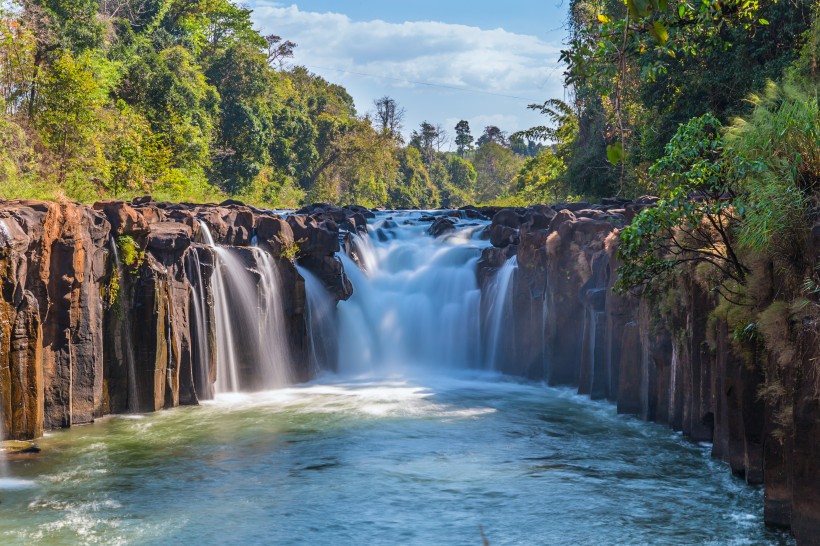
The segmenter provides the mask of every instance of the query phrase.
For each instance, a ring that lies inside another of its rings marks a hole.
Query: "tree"
[[[461,120],[456,124],[455,129],[456,134],[455,141],[458,154],[463,158],[466,152],[472,149],[472,144],[474,140],[473,136],[471,134],[469,123],[465,120]]]
[[[150,129],[150,125],[146,119],[120,99],[114,109],[106,114],[104,154],[109,166],[109,177],[103,182],[104,188],[114,196],[120,198],[151,191],[154,182],[167,174],[171,159],[171,152]]]
[[[395,99],[386,95],[374,101],[374,105],[376,108],[376,119],[382,132],[387,133],[395,137],[399,137],[405,115],[405,109],[399,106]]]
[[[476,175],[476,171],[470,162],[457,156],[451,156],[446,164],[447,174],[446,183],[441,190],[441,205],[447,207],[457,207],[469,204],[474,202]]]
[[[477,174],[476,181],[477,194],[476,198],[480,202],[486,202],[506,193],[510,193],[514,188],[514,180],[524,160],[509,149],[495,142],[488,142],[477,149],[473,162]]]
[[[264,52],[242,43],[232,45],[213,58],[206,74],[210,82],[215,85],[220,98],[220,114],[215,141],[217,152],[213,156],[212,174],[215,184],[231,192],[240,192],[253,181],[269,161],[269,150],[274,131],[267,94],[274,83]]]
[[[503,146],[507,146],[508,144],[506,133],[496,126],[486,126],[482,135],[477,142],[477,146],[480,147],[488,143],[494,143]]]
[[[449,137],[446,131],[441,124],[436,124],[435,128],[434,141],[435,148],[437,152],[441,152],[442,147],[447,145],[449,142]]]
[[[282,68],[286,60],[293,57],[293,52],[297,44],[289,40],[284,40],[279,36],[271,34],[264,37],[266,44],[267,62],[270,66],[276,63]]]
[[[422,159],[420,150],[412,145],[398,151],[399,168],[396,180],[389,190],[388,194],[391,205],[398,208],[433,208],[439,205],[439,196],[437,188],[433,185]]]
[[[43,86],[42,100],[38,116],[38,126],[43,141],[54,156],[57,169],[57,182],[62,185],[79,173],[100,185],[105,177],[102,159],[103,149],[101,137],[104,124],[103,109],[108,99],[108,92],[115,80],[115,72],[109,63],[90,53],[75,57],[67,50],[52,66]]]
[[[615,289],[622,291],[641,286],[675,270],[682,263],[704,263],[714,268],[720,277],[716,287],[726,296],[735,292],[726,282],[742,285],[749,270],[735,250],[732,231],[743,210],[742,204],[736,202],[737,182],[762,166],[724,152],[720,121],[708,113],[681,126],[666,147],[666,155],[651,166],[650,175],[658,181],[657,190],[661,197],[656,206],[644,209],[622,233],[618,254],[621,262]]]
[[[525,162],[516,177],[516,189],[527,203],[545,203],[554,202],[566,196],[566,191],[561,181],[562,176],[566,168],[563,162],[550,148],[544,148],[536,156],[529,159]]]
[[[208,83],[200,67],[190,53],[181,46],[174,46],[163,50],[146,59],[137,59],[129,68],[126,87],[130,92],[123,97],[127,102],[141,104],[154,133],[162,135],[173,153],[173,166],[188,171],[191,176],[203,176],[209,165],[215,122],[218,118],[219,96],[214,86]]]
[[[410,145],[416,148],[421,152],[424,162],[428,165],[432,164],[435,156],[437,142],[441,142],[442,137],[441,132],[442,130],[440,126],[435,126],[426,120],[421,123],[418,131],[413,131],[411,138]]]

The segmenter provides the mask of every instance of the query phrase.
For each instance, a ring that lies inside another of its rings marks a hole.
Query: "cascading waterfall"
[[[214,268],[212,276],[211,285],[214,297],[214,308],[216,327],[217,349],[217,374],[215,388],[216,392],[229,392],[239,390],[239,366],[235,340],[234,325],[230,315],[230,305],[226,288],[226,284],[222,269],[225,257],[229,256],[228,251],[216,245],[208,227],[206,223],[200,220],[200,227],[206,243],[214,253]]]
[[[207,317],[209,306],[201,272],[202,266],[197,252],[190,252],[188,256],[189,266],[195,278],[195,282],[193,287],[194,293],[192,298],[193,308],[193,317],[195,338],[194,343],[194,357],[199,363],[198,368],[199,374],[196,378],[197,394],[200,400],[213,397],[210,386],[210,367],[212,362],[210,349],[208,341],[208,330],[207,326],[209,322]]]
[[[478,232],[485,225],[477,223],[461,227],[453,233],[435,239],[426,233],[431,224],[421,221],[421,211],[384,213],[373,223],[369,237],[354,236],[355,251],[363,270],[347,255],[340,256],[354,288],[354,296],[338,305],[339,343],[339,370],[346,373],[365,374],[377,371],[407,371],[411,369],[458,368],[474,367],[480,360],[480,294],[475,272],[481,249],[487,243],[478,239]]]
[[[128,397],[127,406],[129,412],[139,412],[139,388],[136,376],[136,368],[134,351],[133,336],[131,325],[131,313],[126,311],[122,313],[122,321],[121,325],[123,346],[122,347],[122,355],[126,364]],[[116,243],[113,237],[109,238],[109,245],[114,261],[116,273],[118,277],[120,285],[120,290],[122,290],[122,283],[124,279],[123,268]]]
[[[317,372],[322,366],[335,370],[337,366],[336,353],[338,334],[336,322],[336,303],[318,278],[303,267],[297,266],[297,270],[304,279],[307,302],[307,318],[310,366],[312,372]]]
[[[214,311],[216,326],[217,356],[217,375],[215,389],[217,393],[236,392],[253,384],[255,390],[280,386],[290,382],[290,361],[278,280],[275,264],[267,253],[258,248],[249,248],[243,257],[238,249],[225,248],[216,244],[206,224],[200,220],[203,235],[207,244],[214,251],[215,261],[211,285],[214,296]],[[250,270],[254,267],[260,279],[257,283]],[[245,263],[252,257],[253,263]]]
[[[262,369],[264,373],[264,383],[269,386],[281,386],[291,382],[291,358],[287,336],[284,327],[286,322],[278,270],[271,256],[266,252],[258,248],[253,248],[259,274],[261,279],[259,285],[260,316],[258,322],[257,329]]]
[[[488,317],[487,326],[486,367],[490,369],[498,369],[501,364],[502,349],[505,341],[511,330],[512,305],[511,294],[515,274],[518,267],[517,256],[515,255],[508,259],[497,272],[491,288],[488,292],[490,300],[487,306]]]

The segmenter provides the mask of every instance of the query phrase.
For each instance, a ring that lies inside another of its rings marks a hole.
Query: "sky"
[[[374,111],[373,100],[386,95],[395,99],[406,112],[403,132],[406,136],[424,120],[442,125],[452,137],[457,121],[467,119],[476,138],[486,125],[495,125],[510,133],[545,123],[543,116],[526,108],[530,103],[541,103],[550,98],[565,98],[559,56],[564,38],[568,0],[472,0],[350,0],[346,1],[304,0],[277,2],[270,0],[247,0],[257,27],[263,34],[275,34],[297,43],[292,64],[302,65],[331,82],[343,85],[353,97],[360,115]]]

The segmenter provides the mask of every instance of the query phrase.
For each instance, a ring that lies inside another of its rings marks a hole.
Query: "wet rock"
[[[490,241],[493,246],[498,247],[504,247],[510,245],[517,245],[519,242],[518,230],[501,224],[496,224],[491,226],[490,235]]]
[[[456,220],[448,217],[440,217],[434,221],[428,231],[433,237],[439,237],[445,234],[455,231]]]

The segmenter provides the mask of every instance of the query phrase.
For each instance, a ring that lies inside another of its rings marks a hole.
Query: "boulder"
[[[294,239],[299,246],[302,255],[331,256],[340,250],[339,229],[336,223],[329,219],[318,220],[315,216],[290,215],[287,219],[292,231]]]
[[[498,247],[504,247],[510,245],[517,245],[519,242],[519,234],[518,230],[508,226],[499,224],[492,224],[490,232],[490,241],[493,246]]]
[[[448,217],[440,217],[433,222],[428,231],[433,237],[439,237],[445,234],[455,231],[456,220]]]
[[[128,204],[122,201],[104,201],[93,204],[93,209],[103,212],[111,226],[111,233],[115,236],[127,235],[141,237],[147,234],[149,230],[149,226],[143,215]]]

